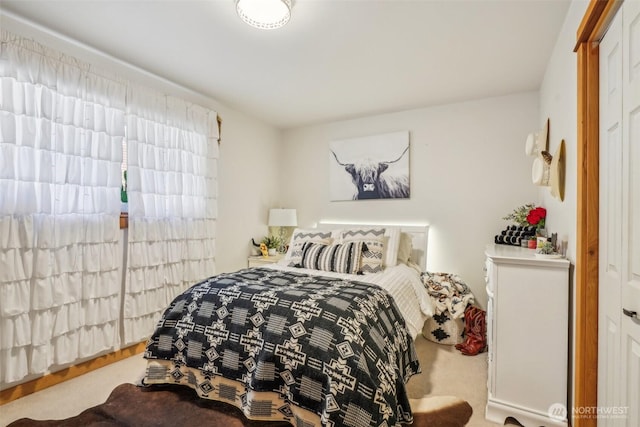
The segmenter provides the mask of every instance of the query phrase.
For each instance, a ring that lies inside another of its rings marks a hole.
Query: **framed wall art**
[[[410,195],[409,164],[409,131],[401,131],[392,133],[331,141],[329,145],[329,161],[330,201],[377,199],[407,199]]]

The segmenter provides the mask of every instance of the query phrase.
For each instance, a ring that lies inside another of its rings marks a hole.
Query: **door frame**
[[[615,14],[622,4],[622,0],[591,0],[577,31],[577,40],[574,50],[577,54],[577,200],[576,284],[575,321],[574,397],[573,408],[597,407],[598,353],[598,305],[599,209],[599,43]],[[571,422],[574,427],[597,426],[597,416],[587,417],[582,415]]]

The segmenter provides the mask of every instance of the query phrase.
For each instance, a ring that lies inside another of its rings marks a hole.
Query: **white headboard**
[[[317,224],[317,228],[325,230],[333,229],[371,227],[399,227],[401,231],[411,236],[413,251],[412,249],[411,261],[418,265],[422,271],[426,271],[428,240],[428,234],[429,226],[425,224],[424,225],[406,224],[390,224],[356,223],[346,223],[322,221]]]

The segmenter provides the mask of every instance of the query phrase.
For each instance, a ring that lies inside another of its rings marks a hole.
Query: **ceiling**
[[[135,0],[106,1],[71,0],[29,1],[1,0],[1,9],[47,27],[61,34],[200,93],[281,129],[474,99],[538,90],[544,77],[544,72],[571,0],[439,0],[423,1],[389,0],[295,0],[290,23],[278,30],[258,30],[244,24],[235,13],[235,0],[165,1]]]

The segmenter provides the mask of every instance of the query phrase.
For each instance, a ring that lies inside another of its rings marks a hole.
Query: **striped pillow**
[[[332,236],[331,231],[321,231],[314,229],[295,229],[292,236],[287,254],[286,255],[287,265],[294,267],[301,263],[303,245],[308,242],[316,243],[329,244],[332,242]]]
[[[300,265],[303,268],[335,272],[341,273],[356,274],[359,272],[360,260],[364,243],[362,242],[351,242],[343,244],[328,245],[309,242],[304,244],[302,252],[302,259]]]

